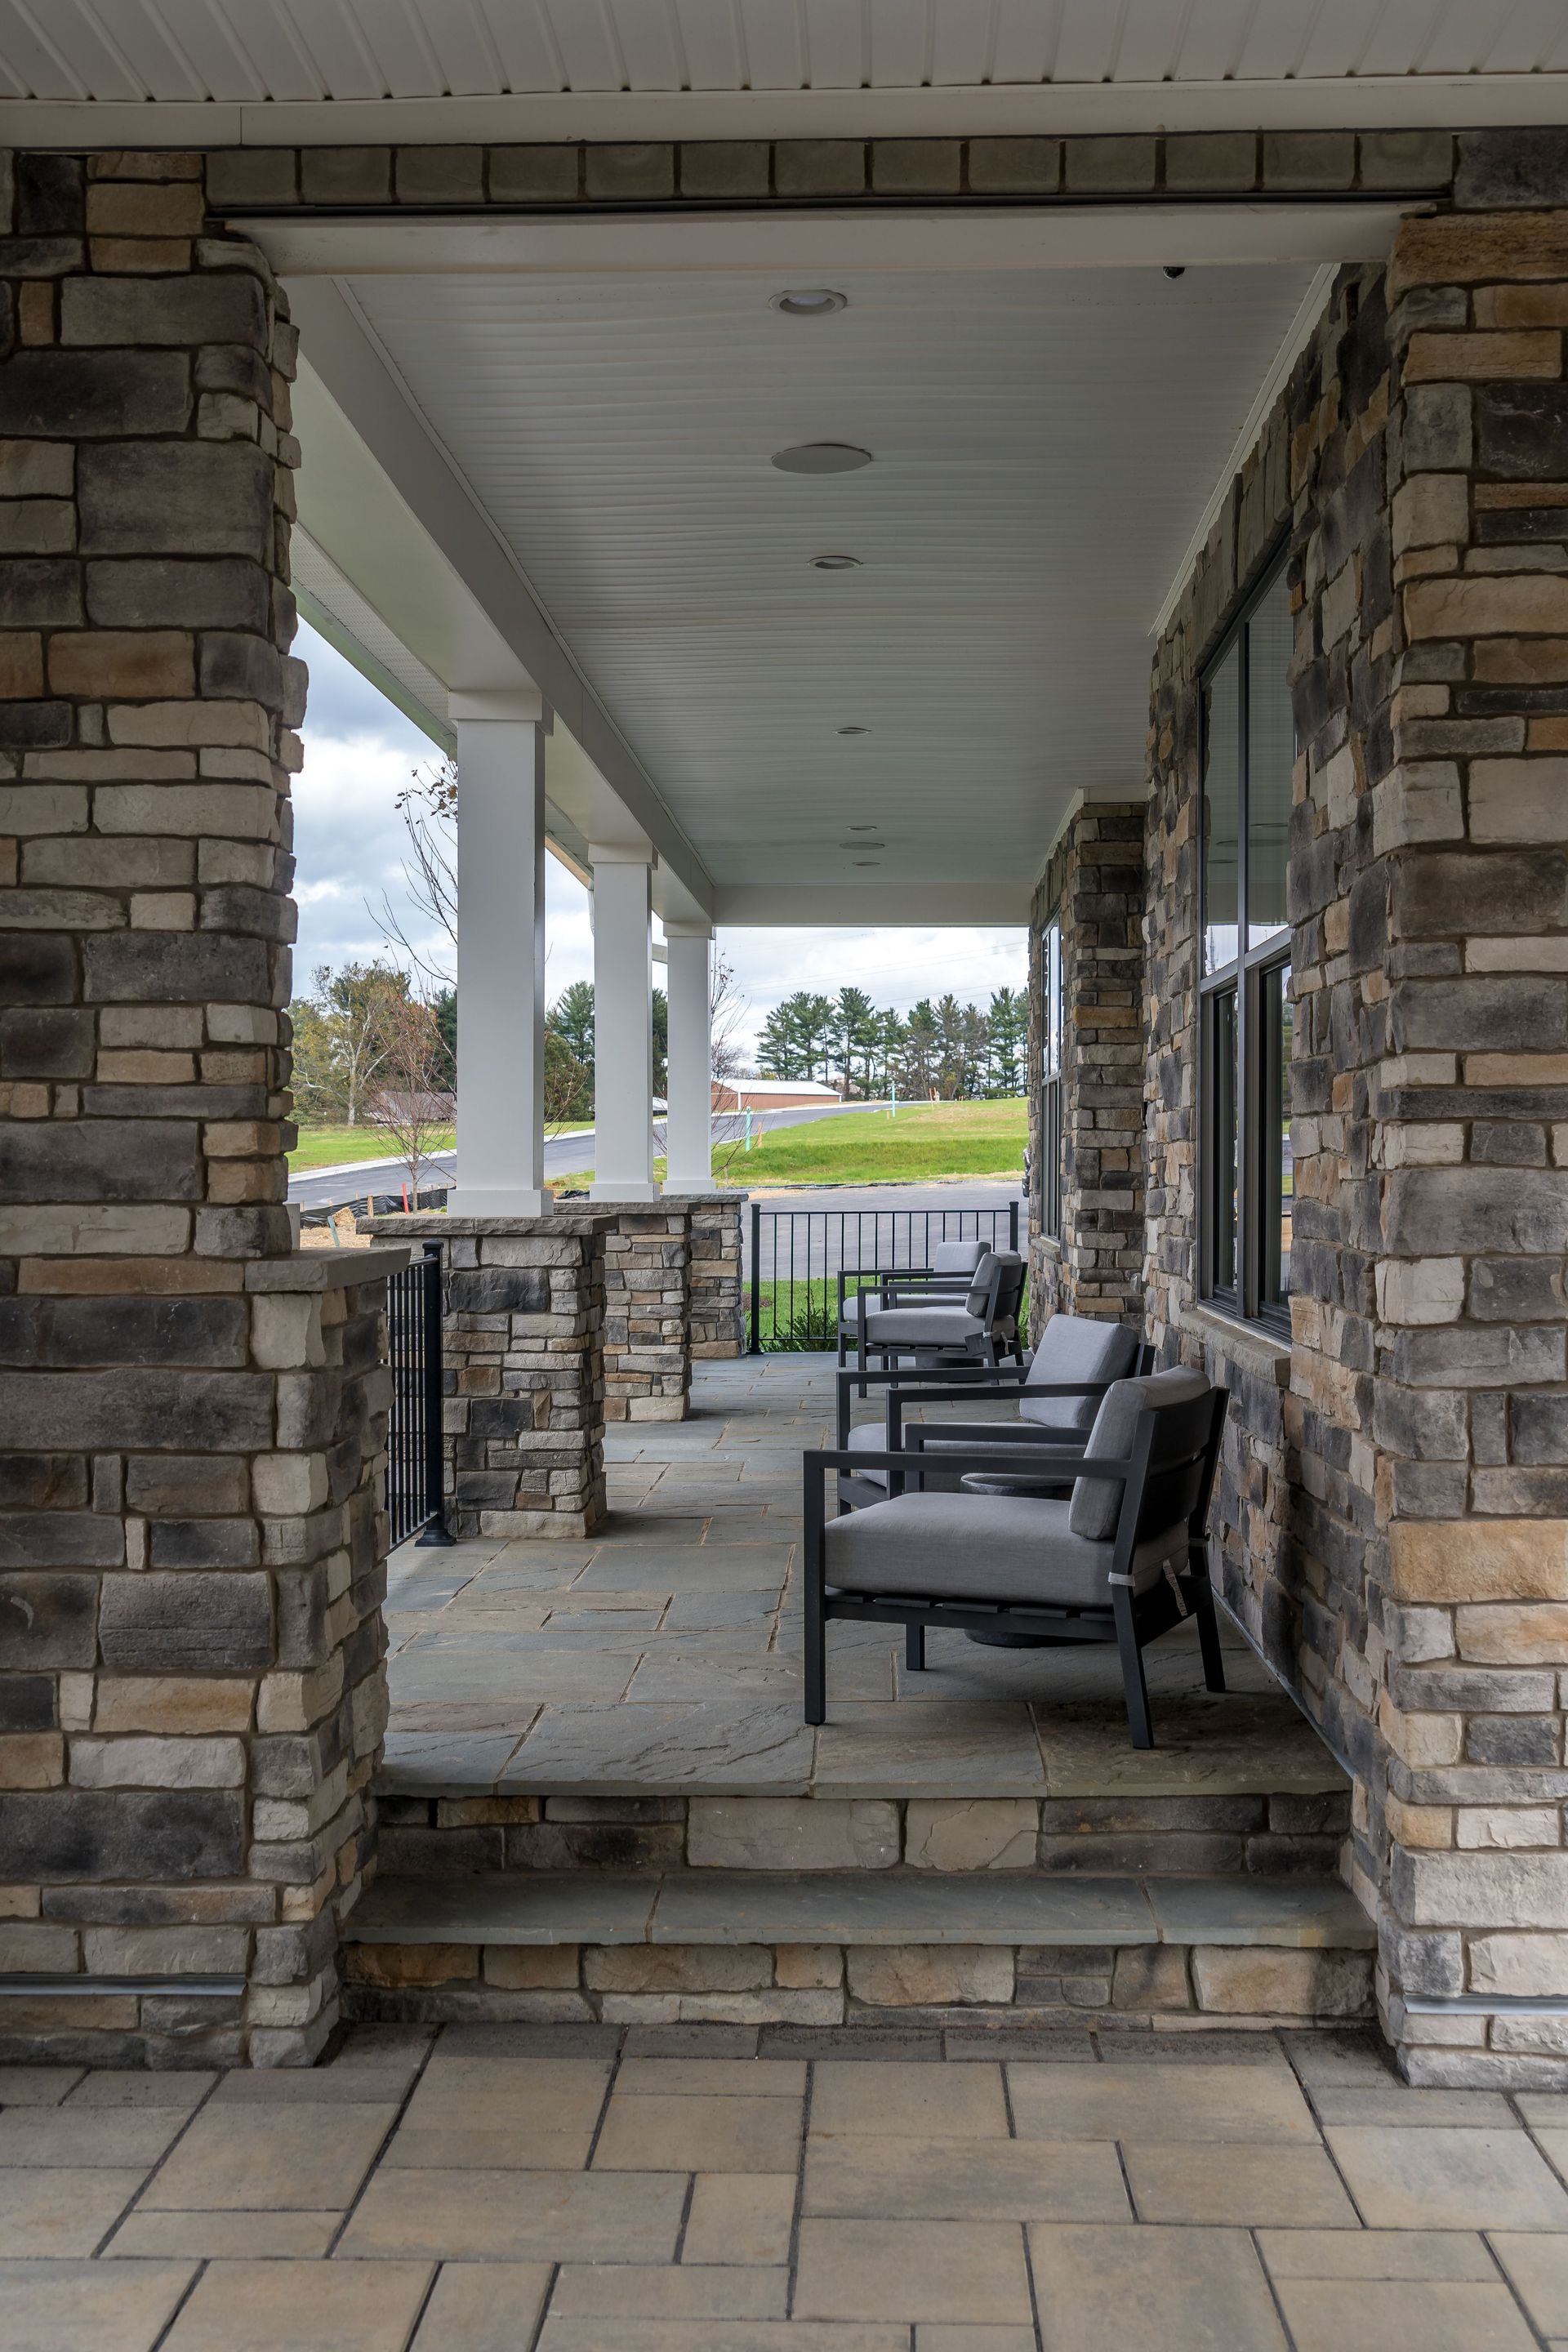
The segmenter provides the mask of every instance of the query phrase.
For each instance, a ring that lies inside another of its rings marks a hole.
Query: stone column
[[[711,1029],[711,925],[666,921],[667,987],[668,1015],[667,1153],[666,1193],[709,1192],[712,1183],[711,1146],[712,1065]]]
[[[468,1216],[536,1216],[548,1212],[553,1197],[543,1189],[545,950],[543,724],[538,698],[500,694],[461,694],[450,698],[458,738],[458,1186],[450,1206]]]
[[[646,842],[631,845],[595,844],[589,849],[594,873],[595,1034],[595,1176],[590,1196],[613,1201],[651,1201],[658,1195],[653,1181],[652,1107],[651,850]]]
[[[689,1197],[689,1350],[693,1360],[737,1359],[745,1349],[745,1310],[742,1294],[742,1221],[750,1199],[745,1192],[718,1192]]]
[[[689,1275],[689,1203],[667,1193],[653,1203],[595,1202],[595,1207],[609,1213],[605,1243],[604,1384],[605,1423],[682,1420],[687,1416],[690,1380]]]
[[[1142,803],[1087,803],[1073,815],[1037,898],[1032,926],[1030,1014],[1031,1276],[1036,1331],[1048,1310],[1142,1325],[1144,1038],[1142,1024],[1145,811]],[[1063,978],[1062,1100],[1064,1138],[1061,1235],[1048,1237],[1039,1232],[1040,1051],[1045,973],[1037,940],[1053,914],[1060,916]]]
[[[570,1213],[564,1208],[542,1218],[479,1218],[435,1212],[370,1219],[366,1229],[381,1236],[441,1243],[445,1258],[445,1448],[450,1531],[460,1539],[476,1536],[581,1538],[601,1526],[606,1507],[604,1466],[605,1236],[616,1228],[614,1213]]]
[[[336,1941],[371,1852],[365,1790],[382,1726],[382,1454],[387,1402],[382,1282],[401,1254],[296,1259],[287,1209],[289,789],[304,696],[288,579],[294,335],[263,257],[244,239],[209,232],[199,157],[115,152],[7,156],[0,178],[5,317],[16,324],[0,363],[0,1973],[75,1977],[79,1995],[0,2002],[0,2053],[170,2063],[308,2059],[337,2017]]]

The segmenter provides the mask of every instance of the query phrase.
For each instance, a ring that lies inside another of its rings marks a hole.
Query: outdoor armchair
[[[1017,1348],[1018,1316],[1026,1273],[1024,1259],[1017,1253],[987,1251],[971,1276],[964,1297],[882,1307],[873,1305],[870,1292],[861,1291],[855,1298],[857,1371],[864,1373],[871,1356],[879,1357],[883,1364],[901,1356],[966,1359],[994,1366],[999,1347]]]
[[[961,1302],[968,1292],[973,1274],[992,1245],[981,1238],[938,1243],[932,1251],[930,1266],[896,1269],[842,1268],[837,1276],[838,1366],[845,1366],[847,1348],[856,1343],[858,1326],[855,1294],[847,1290],[851,1282],[861,1286],[879,1309],[894,1304],[893,1293],[901,1294],[906,1304]]]
[[[1058,1313],[1047,1322],[1020,1383],[1012,1366],[987,1368],[996,1378],[945,1390],[910,1383],[920,1377],[904,1369],[889,1386],[885,1421],[850,1427],[849,1408],[855,1372],[840,1376],[837,1444],[857,1454],[913,1447],[930,1452],[965,1443],[1085,1444],[1101,1397],[1112,1381],[1152,1370],[1152,1352],[1127,1325]],[[1004,1394],[1018,1395],[1018,1421],[948,1423],[903,1433],[902,1416],[912,1403],[966,1402],[973,1394],[979,1407]],[[852,1507],[887,1498],[887,1474],[874,1469],[838,1478],[839,1499]],[[920,1482],[927,1490],[957,1484],[956,1473],[929,1474]]]
[[[1205,1560],[1206,1523],[1227,1395],[1199,1372],[1181,1368],[1113,1383],[1100,1403],[1087,1448],[977,1446],[945,1465],[972,1475],[1070,1475],[1070,1499],[1010,1493],[901,1491],[923,1464],[918,1449],[874,1456],[894,1490],[883,1503],[829,1519],[823,1473],[857,1466],[845,1452],[811,1452],[805,1456],[805,1717],[812,1725],[826,1721],[826,1624],[833,1617],[904,1625],[908,1667],[923,1668],[926,1627],[1024,1633],[1054,1643],[1115,1643],[1119,1652],[1132,1747],[1153,1746],[1142,1650],[1189,1615],[1195,1616],[1207,1688],[1225,1689],[1216,1612]]]

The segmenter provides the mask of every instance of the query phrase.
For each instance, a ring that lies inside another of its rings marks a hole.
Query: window
[[[1288,675],[1294,634],[1282,564],[1244,614],[1204,680],[1200,960],[1202,1119],[1202,1292],[1245,1318],[1289,1326],[1293,1183],[1289,1125],[1289,1070],[1293,1028],[1286,879],[1295,734]]]
[[[1063,1163],[1065,1135],[1062,1063],[1063,1048],[1063,984],[1060,919],[1053,918],[1043,934],[1041,967],[1043,999],[1041,1011],[1042,1087],[1039,1129],[1040,1175],[1040,1226],[1044,1234],[1059,1239],[1062,1231]]]

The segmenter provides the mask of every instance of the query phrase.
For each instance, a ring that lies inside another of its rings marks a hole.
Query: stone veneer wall
[[[338,2016],[336,1945],[370,1853],[366,1790],[385,1710],[379,1616],[385,1541],[380,1483],[387,1398],[381,1286],[400,1252],[331,1265],[295,1257],[288,1210],[289,772],[299,764],[304,669],[288,657],[293,332],[264,258],[244,238],[209,233],[200,157],[113,152],[0,158],[0,1976],[74,1976],[79,1994],[0,2000],[0,2048],[165,2063],[308,2059]]]
[[[690,1382],[689,1308],[690,1212],[679,1202],[661,1201],[649,1203],[595,1203],[615,1214],[605,1236],[604,1416],[607,1423],[675,1421],[686,1419]]]
[[[601,1526],[606,1508],[604,1463],[606,1237],[616,1233],[618,1212],[560,1213],[537,1217],[468,1217],[442,1213],[398,1214],[365,1221],[377,1235],[442,1244],[445,1264],[444,1361],[446,1472],[449,1531],[459,1539],[478,1536],[581,1538]]]
[[[690,1196],[689,1314],[690,1356],[694,1360],[718,1360],[737,1358],[745,1351],[745,1304],[742,1293],[742,1221],[749,1197],[746,1193],[727,1192]]]
[[[1462,139],[1457,209],[1402,229],[1387,273],[1349,271],[1231,500],[1157,659],[1150,839],[1150,1284],[1153,1328],[1167,1355],[1206,1356],[1238,1391],[1219,1512],[1226,1596],[1356,1771],[1349,1876],[1380,1919],[1382,2011],[1414,2080],[1568,2085],[1568,2019],[1508,2004],[1568,1995],[1563,1666],[1568,1664],[1568,1459],[1563,1270],[1568,1240],[1568,213],[1552,208],[1568,182],[1568,137],[1489,132]],[[1197,663],[1283,511],[1290,514],[1299,761],[1290,874],[1295,1000],[1296,1284],[1291,1350],[1280,1360],[1192,1305],[1193,1006]]]
[[[1132,803],[1086,804],[1073,815],[1034,900],[1030,938],[1031,1322],[1037,1336],[1048,1310],[1142,1325],[1143,1146],[1142,930],[1144,908],[1144,806]],[[1044,980],[1041,934],[1053,915],[1059,915],[1064,986],[1062,1234],[1047,1236],[1040,1228],[1040,1084]]]

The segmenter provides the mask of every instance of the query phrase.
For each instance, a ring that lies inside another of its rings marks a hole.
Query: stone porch
[[[378,1786],[380,1878],[352,1929],[355,2013],[384,2018],[722,2019],[831,2024],[878,2014],[956,2011],[1058,2027],[1096,2011],[1112,2027],[1362,2013],[1369,2004],[1371,1924],[1334,1876],[1350,1817],[1346,1775],[1237,1633],[1226,1637],[1230,1692],[1205,1693],[1194,1641],[1173,1635],[1148,1656],[1159,1746],[1131,1749],[1114,1653],[989,1651],[951,1633],[930,1635],[925,1675],[909,1675],[897,1639],[878,1626],[832,1628],[827,1725],[803,1725],[795,1581],[803,1449],[833,1443],[834,1366],[825,1357],[777,1356],[697,1368],[689,1423],[608,1435],[609,1519],[592,1540],[474,1540],[437,1555],[407,1548],[392,1561],[388,1606],[391,1720]]]

